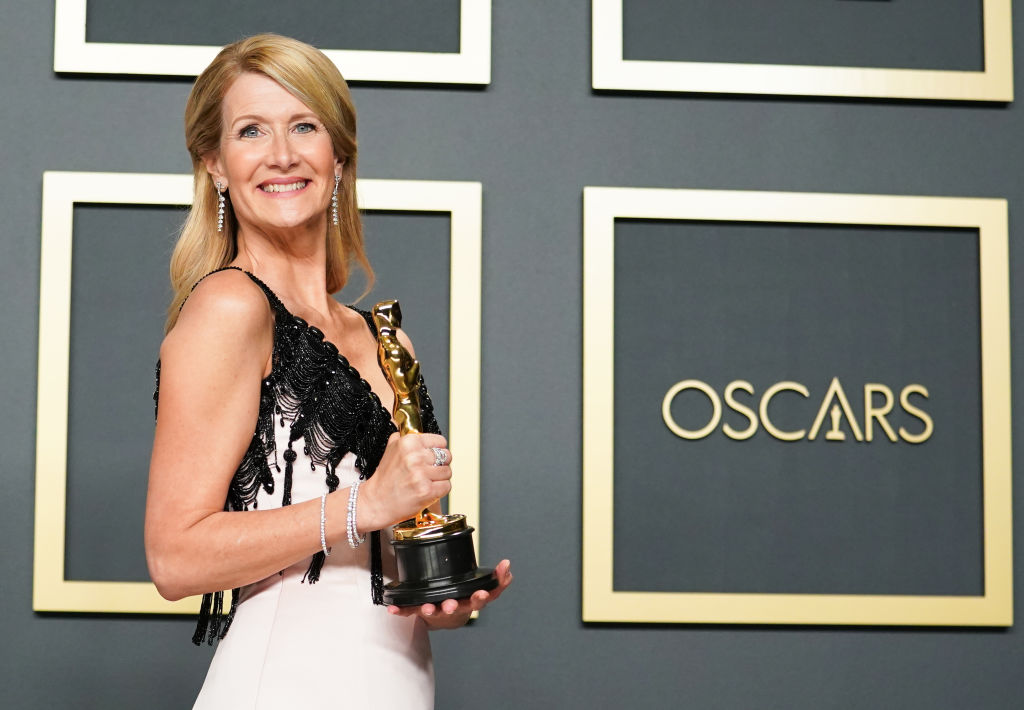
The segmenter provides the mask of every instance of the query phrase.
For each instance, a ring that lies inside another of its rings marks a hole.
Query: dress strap
[[[216,269],[206,274],[196,281],[190,289],[190,293],[195,290],[202,281],[214,274],[227,270],[235,270],[242,271],[245,273],[249,273],[236,266],[227,265]]]
[[[264,293],[272,309],[275,313],[287,311],[279,297],[260,279],[250,272],[237,266],[227,265],[214,270],[206,274],[193,284],[190,290],[190,294],[198,287],[201,282],[210,276],[217,273],[228,270],[236,270],[242,272],[252,280]],[[179,313],[184,304],[184,300],[179,308]]]

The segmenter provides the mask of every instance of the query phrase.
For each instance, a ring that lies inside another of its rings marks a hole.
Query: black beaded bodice
[[[253,274],[240,269],[265,293],[274,317],[272,369],[261,382],[259,412],[253,437],[229,485],[224,510],[243,511],[257,508],[259,489],[273,494],[275,483],[271,466],[278,472],[284,471],[282,505],[290,505],[293,465],[298,458],[294,446],[301,446],[315,472],[322,469],[327,492],[334,492],[340,483],[335,470],[346,453],[353,452],[361,480],[372,476],[383,455],[389,437],[396,429],[390,416],[368,383],[318,328],[291,314],[272,290]],[[238,601],[239,589],[234,589],[230,611],[224,616],[222,591],[204,595],[194,643],[225,637]],[[371,533],[371,592],[374,603],[382,604],[381,540],[379,531]],[[440,433],[429,394],[421,377],[420,394],[423,431]],[[314,554],[303,580],[315,584],[326,559],[322,551]],[[278,452],[275,428],[288,427],[286,450]],[[376,338],[371,313],[351,307],[361,315]],[[158,405],[160,367],[158,362],[154,399]]]

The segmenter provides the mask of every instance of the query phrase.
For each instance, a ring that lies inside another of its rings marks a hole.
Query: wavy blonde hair
[[[325,238],[327,247],[326,280],[328,292],[334,293],[342,289],[348,280],[351,263],[355,261],[367,274],[367,292],[373,282],[373,273],[366,256],[356,194],[357,161],[356,114],[347,84],[336,66],[318,49],[297,40],[273,34],[259,34],[226,46],[196,80],[188,98],[185,111],[185,139],[192,160],[194,176],[193,202],[174,249],[170,264],[170,280],[174,295],[169,307],[165,330],[173,328],[181,307],[195,283],[208,273],[229,264],[237,255],[237,225],[228,199],[225,208],[224,232],[217,232],[218,201],[216,188],[202,158],[219,151],[223,128],[222,101],[233,81],[241,74],[251,72],[267,76],[305,104],[323,123],[330,136],[336,157],[346,163],[338,190],[339,226],[328,220]]]

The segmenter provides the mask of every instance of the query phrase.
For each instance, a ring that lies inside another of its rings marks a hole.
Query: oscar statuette
[[[494,571],[477,566],[471,527],[462,514],[437,515],[425,509],[414,518],[402,522],[394,527],[392,545],[395,550],[399,579],[384,586],[384,600],[387,605],[411,606],[469,597],[477,590],[491,590],[497,587],[498,581]],[[393,415],[401,435],[422,433],[419,391],[419,364],[398,340],[397,331],[401,324],[401,311],[397,300],[379,302],[373,309],[372,316],[378,336],[378,359],[383,373],[395,395]]]

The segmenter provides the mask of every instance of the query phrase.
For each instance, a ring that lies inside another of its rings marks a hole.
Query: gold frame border
[[[1013,625],[1012,564],[1011,430],[1008,205],[1001,199],[599,187],[584,187],[583,386],[583,558],[582,619],[588,622],[991,626]],[[983,523],[985,587],[983,596],[929,596],[643,592],[613,590],[614,511],[613,489],[614,365],[614,220],[618,218],[940,227],[959,227],[979,229],[981,344]]]
[[[592,0],[592,85],[593,89],[743,94],[790,95],[1009,102],[1013,100],[1011,0],[983,0],[984,71],[961,71],[705,62],[627,60],[623,58],[623,0]]]
[[[329,49],[323,52],[340,67],[348,81],[369,81],[485,85],[490,83],[491,47],[491,0],[460,0],[460,51],[451,53]],[[87,42],[86,37],[86,0],[55,0],[54,53],[54,71],[74,73],[131,74],[166,76],[197,76],[213,59],[221,47],[210,46],[112,43]]]
[[[37,410],[37,431],[51,432],[45,439],[37,436],[33,585],[33,610],[40,611],[131,613],[194,613],[199,609],[197,596],[171,603],[161,598],[151,582],[77,581],[64,579],[67,468],[68,398],[70,343],[73,209],[75,203],[187,205],[192,201],[192,175],[70,172],[47,171],[43,175]],[[476,182],[359,179],[358,188],[361,209],[451,213],[450,269],[449,436],[453,448],[459,452],[460,474],[450,497],[451,507],[479,524],[482,196],[482,185]],[[477,523],[477,549],[480,527]]]

